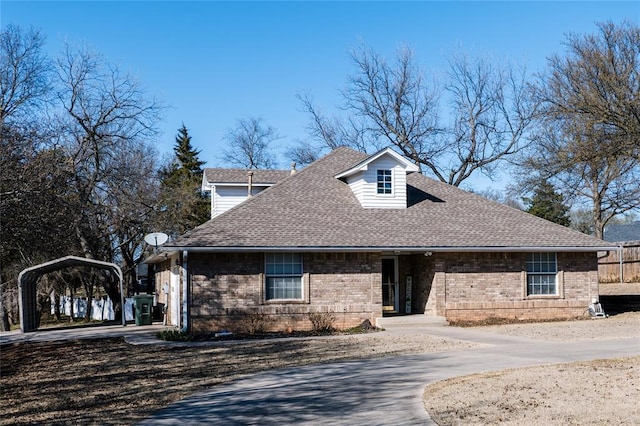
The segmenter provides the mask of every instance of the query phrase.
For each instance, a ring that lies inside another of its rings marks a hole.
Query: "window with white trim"
[[[377,194],[392,194],[392,171],[388,169],[377,169]]]
[[[266,259],[266,283],[265,300],[299,300],[303,298],[302,281],[303,272],[302,263],[302,254],[298,253],[267,253],[265,257]]]
[[[558,295],[557,276],[557,260],[556,253],[550,252],[542,252],[540,253],[528,253],[526,265],[527,277],[527,295]]]

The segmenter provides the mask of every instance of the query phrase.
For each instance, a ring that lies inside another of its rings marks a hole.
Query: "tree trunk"
[[[56,319],[57,322],[61,322],[60,301],[60,294],[54,290],[52,294],[52,300],[54,304],[54,315]]]
[[[593,183],[593,208],[594,230],[594,236],[599,239],[603,239],[604,225],[602,217],[602,198],[598,189],[597,181]]]
[[[121,295],[117,285],[116,286],[104,283],[104,289],[108,296],[111,300],[113,304],[114,314],[114,320],[117,322],[122,322],[123,308],[121,304]]]
[[[5,305],[5,284],[0,282],[0,331],[10,331],[9,317],[8,312]]]
[[[84,281],[85,292],[87,300],[87,305],[85,313],[84,322],[87,323],[91,321],[92,315],[92,306],[94,290],[94,278],[93,273],[88,279]]]

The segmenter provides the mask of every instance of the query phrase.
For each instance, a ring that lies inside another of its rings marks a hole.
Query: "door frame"
[[[400,300],[399,275],[399,264],[397,255],[383,255],[381,259],[384,260],[393,260],[394,268],[394,278],[393,289],[395,297],[394,298],[394,304],[393,309],[389,309],[391,305],[384,305],[384,286],[390,284],[381,282],[382,288],[382,301],[383,305],[382,306],[383,312],[396,314],[400,313],[399,298]],[[382,266],[381,262],[381,281],[383,281]]]

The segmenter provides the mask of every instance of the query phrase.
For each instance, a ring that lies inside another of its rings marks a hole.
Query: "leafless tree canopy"
[[[155,136],[161,106],[131,77],[86,48],[67,48],[57,61],[51,61],[42,51],[43,39],[37,31],[24,32],[17,27],[7,26],[0,34],[0,143],[0,214],[3,236],[0,246],[2,269],[0,288],[0,316],[6,319],[1,308],[11,307],[15,288],[17,274],[22,268],[66,254],[71,254],[120,263],[131,283],[135,277],[133,270],[143,254],[143,238],[154,212],[158,189],[156,153],[150,143]],[[89,277],[86,288],[92,291],[98,281],[103,284],[107,293],[116,304],[120,301],[117,283],[107,280],[97,281]],[[9,316],[16,322],[17,308],[14,304]]]
[[[272,148],[275,141],[282,138],[278,134],[276,129],[265,124],[261,118],[251,117],[239,119],[234,127],[229,129],[225,138],[228,146],[223,153],[222,160],[227,164],[237,167],[251,169],[272,169],[277,167],[278,163]]]
[[[578,202],[588,201],[592,212],[595,235],[601,238],[606,224],[616,216],[637,208],[640,204],[640,138],[638,122],[640,103],[640,28],[627,22],[620,25],[609,23],[599,24],[597,35],[570,35],[567,39],[567,53],[550,57],[548,74],[541,79],[537,87],[537,94],[544,103],[544,125],[538,130],[536,150],[529,155],[526,170],[532,170],[544,178],[550,178],[561,191]]]
[[[29,110],[43,104],[46,100],[50,91],[50,73],[51,63],[42,50],[44,39],[38,31],[32,29],[25,32],[19,27],[9,24],[0,34],[0,123],[10,116],[17,115],[24,117]]]
[[[83,255],[89,258],[113,259],[120,258],[131,261],[131,250],[127,253],[121,251],[133,243],[138,247],[142,242],[141,228],[153,210],[153,202],[157,189],[148,184],[155,181],[155,174],[157,154],[149,144],[152,137],[156,135],[156,125],[161,108],[157,101],[148,97],[135,80],[84,47],[74,48],[69,45],[57,62],[60,85],[57,95],[63,112],[60,116],[58,133],[60,146],[67,154],[74,178],[73,193],[72,197],[76,213],[73,224]],[[129,270],[136,265],[127,264]]]
[[[458,186],[475,172],[482,172],[490,176],[499,162],[506,159],[524,148],[528,142],[526,133],[534,119],[537,105],[528,94],[525,71],[508,66],[498,67],[486,59],[474,59],[461,55],[451,58],[446,84],[442,90],[433,83],[428,83],[423,72],[415,63],[412,51],[406,48],[398,50],[394,62],[390,63],[370,49],[361,48],[350,54],[355,70],[342,94],[347,121],[326,118],[314,106],[309,96],[300,96],[304,109],[311,117],[310,132],[313,143],[294,146],[289,153],[298,161],[305,160],[308,153],[319,152],[322,147],[332,149],[342,144],[364,151],[375,150],[388,146],[395,146],[399,151],[442,181]],[[439,117],[445,100],[449,102],[448,116],[450,120],[443,122]]]

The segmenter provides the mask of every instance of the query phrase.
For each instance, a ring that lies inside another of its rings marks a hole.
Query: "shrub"
[[[333,325],[336,319],[334,313],[330,312],[313,312],[308,314],[308,318],[312,324],[312,330],[315,332],[330,332],[335,330]]]
[[[240,322],[240,326],[242,331],[250,335],[260,334],[267,331],[270,320],[266,314],[262,313],[251,313],[244,315]]]
[[[178,329],[172,328],[168,328],[157,333],[157,337],[163,340],[168,341],[189,341],[193,340],[193,336],[185,332]]]

